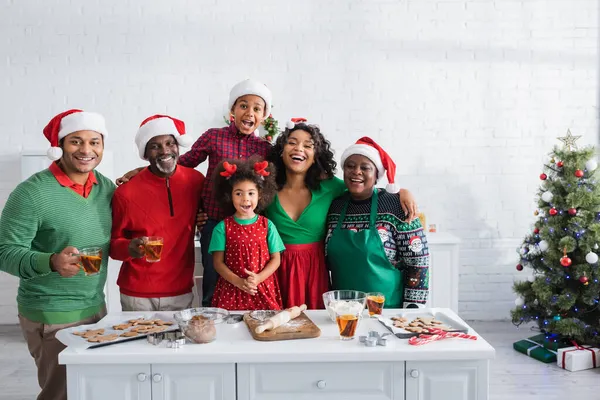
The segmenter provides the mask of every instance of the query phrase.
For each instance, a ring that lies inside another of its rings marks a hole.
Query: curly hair
[[[297,130],[302,130],[309,133],[314,143],[314,162],[308,170],[305,177],[305,183],[308,188],[312,190],[317,190],[320,186],[320,181],[333,178],[335,174],[337,165],[330,143],[321,132],[318,126],[304,123],[298,123],[291,129],[286,128],[278,137],[267,158],[267,160],[274,164],[277,172],[276,181],[279,190],[286,184],[286,168],[282,157],[283,149],[291,133]]]
[[[256,173],[254,169],[254,164],[264,160],[258,156],[254,156],[246,160],[225,160],[218,164],[214,172],[213,177],[215,196],[224,212],[228,215],[233,215],[236,211],[233,205],[232,198],[233,187],[240,182],[249,181],[255,184],[259,193],[259,200],[255,212],[260,213],[271,203],[277,191],[276,178],[276,171],[272,163],[269,163],[265,170],[271,174],[264,177]],[[230,178],[221,176],[220,173],[225,171],[224,162],[237,165],[237,169]]]

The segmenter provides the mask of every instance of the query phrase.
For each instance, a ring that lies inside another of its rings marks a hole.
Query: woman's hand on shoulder
[[[400,189],[399,193],[400,203],[403,211],[406,217],[405,222],[411,223],[414,219],[418,218],[418,207],[416,199],[410,191],[406,189]]]

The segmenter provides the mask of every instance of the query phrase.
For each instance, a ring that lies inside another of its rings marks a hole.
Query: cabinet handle
[[[152,378],[155,383],[161,382],[162,378],[161,374],[154,374]]]
[[[144,373],[139,373],[137,376],[137,380],[140,382],[144,382],[147,378],[147,375]]]
[[[419,376],[419,371],[415,369],[414,369],[410,371],[410,376],[414,378],[418,378]]]
[[[326,387],[326,381],[322,380],[319,380],[316,385],[319,389],[325,389]]]

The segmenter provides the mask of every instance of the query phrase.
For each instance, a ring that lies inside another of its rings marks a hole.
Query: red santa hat
[[[188,147],[191,145],[193,140],[185,134],[185,123],[178,119],[165,115],[154,115],[147,118],[141,123],[135,138],[135,142],[138,148],[140,158],[145,159],[145,152],[146,146],[150,139],[157,136],[168,135],[173,135],[177,141],[178,144],[183,147]]]
[[[237,99],[245,95],[255,95],[261,97],[265,103],[265,108],[264,117],[268,116],[271,112],[272,96],[271,91],[263,84],[255,80],[247,79],[240,82],[234,86],[231,90],[229,98],[229,110],[231,110]]]
[[[368,137],[362,137],[357,142],[346,149],[343,153],[341,159],[341,165],[343,166],[347,158],[356,154],[365,156],[375,164],[378,172],[378,179],[380,179],[387,175],[388,183],[386,190],[391,193],[397,193],[401,189],[395,183],[395,177],[396,165],[388,154],[374,141]]]
[[[59,145],[60,140],[72,133],[85,130],[96,131],[106,137],[107,131],[104,117],[99,114],[91,112],[87,112],[77,109],[72,109],[61,113],[52,118],[43,130],[43,133],[50,143],[51,147],[47,152],[47,157],[54,161],[62,158],[63,152]]]

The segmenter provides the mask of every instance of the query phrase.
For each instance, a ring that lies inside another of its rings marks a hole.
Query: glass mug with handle
[[[92,276],[97,274],[100,272],[102,261],[102,247],[88,247],[79,250],[79,254],[73,254],[79,256],[79,264],[85,273],[86,276]]]
[[[150,236],[145,238],[144,245],[145,258],[147,262],[151,262],[152,263],[157,262],[161,260],[161,256],[164,244],[164,240],[162,237],[154,236]]]

